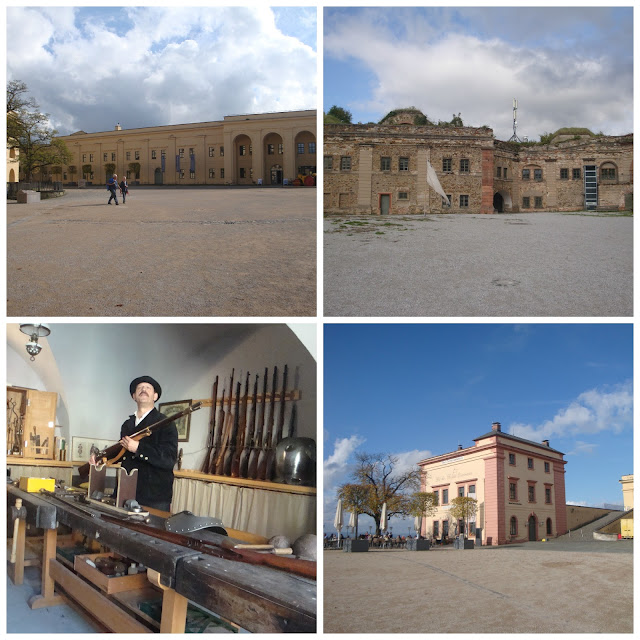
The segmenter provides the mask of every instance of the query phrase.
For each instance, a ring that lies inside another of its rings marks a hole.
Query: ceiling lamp
[[[38,342],[38,338],[48,336],[51,332],[47,324],[20,324],[20,331],[31,337],[30,340],[26,345],[26,350],[30,357],[31,362],[35,360],[35,356],[39,354],[43,347]]]

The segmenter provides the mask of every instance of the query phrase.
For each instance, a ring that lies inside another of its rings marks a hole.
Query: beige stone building
[[[6,167],[7,183],[15,183],[19,181],[19,149],[7,142]]]
[[[94,133],[80,132],[58,137],[66,143],[73,156],[73,161],[62,169],[62,175],[53,177],[66,183],[84,181],[88,184],[104,184],[111,174],[126,175],[130,183],[149,185],[217,185],[282,184],[285,180],[291,182],[300,175],[308,175],[316,172],[316,110],[228,116],[221,121],[127,129],[122,129],[118,123],[113,131]]]
[[[621,483],[622,487],[624,508],[626,511],[630,510],[634,508],[634,478],[633,473],[629,475],[624,475],[619,482]]]
[[[411,124],[417,117],[413,111],[404,119],[396,117],[391,123],[362,125],[330,124],[324,125],[324,209],[326,213],[359,214],[473,213],[582,210],[586,209],[627,210],[632,209],[633,173],[633,136],[556,135],[548,145],[532,145],[497,141],[489,127],[460,127]],[[451,206],[426,182],[429,164],[433,168]]]
[[[548,439],[538,443],[502,432],[500,423],[495,422],[490,431],[474,439],[475,445],[418,462],[423,474],[421,491],[437,493],[438,505],[434,514],[423,519],[422,536],[435,539],[450,538],[462,531],[470,538],[480,538],[483,545],[496,545],[554,537],[567,532],[564,472],[564,454],[550,447]],[[450,514],[451,501],[458,496],[467,496],[476,499],[478,508],[465,532],[463,521],[454,521]]]

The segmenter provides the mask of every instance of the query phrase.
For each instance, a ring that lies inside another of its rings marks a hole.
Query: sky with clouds
[[[472,126],[489,125],[498,139],[508,140],[513,132],[512,99],[518,98],[518,134],[536,142],[542,133],[556,131],[559,127],[576,126],[619,136],[633,132],[633,8],[556,7],[376,8],[324,8],[324,111],[335,104],[353,112],[353,122],[377,122],[392,109],[414,105],[433,121],[449,120],[459,112],[465,124]]]
[[[325,324],[324,341],[324,528],[331,534],[336,507],[335,488],[349,480],[357,451],[394,454],[398,459],[398,470],[406,469],[425,458],[472,446],[473,439],[490,431],[492,422],[501,421],[503,431],[538,442],[549,438],[551,447],[566,454],[566,502],[598,506],[604,503],[622,504],[620,477],[633,472],[633,448],[632,329],[630,324],[448,324],[385,325],[381,324]],[[396,519],[394,531],[406,534],[413,521]],[[374,520],[361,514],[358,529],[365,533]]]
[[[118,121],[125,129],[139,127],[220,120],[226,115],[285,111],[317,108],[316,7],[270,7],[259,5],[250,7],[79,7],[7,7],[7,79],[24,81],[33,96],[62,135],[81,130],[89,132],[112,130]]]

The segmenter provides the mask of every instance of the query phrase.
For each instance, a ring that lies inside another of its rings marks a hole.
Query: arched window
[[[613,182],[617,181],[617,169],[616,165],[612,162],[605,162],[600,167],[600,178],[602,182]]]
[[[552,535],[552,522],[551,518],[547,518],[546,523],[546,531],[547,535]]]
[[[510,520],[510,535],[517,535],[517,518],[513,515]]]

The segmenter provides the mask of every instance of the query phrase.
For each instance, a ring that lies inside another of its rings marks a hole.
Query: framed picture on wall
[[[72,436],[72,461],[88,461],[91,454],[96,454],[114,444],[114,440],[101,439],[86,437],[78,437]]]
[[[192,399],[186,400],[162,403],[158,404],[158,410],[165,415],[169,417],[187,409],[192,405]],[[191,412],[175,421],[175,424],[178,431],[178,442],[187,442],[189,439]]]

